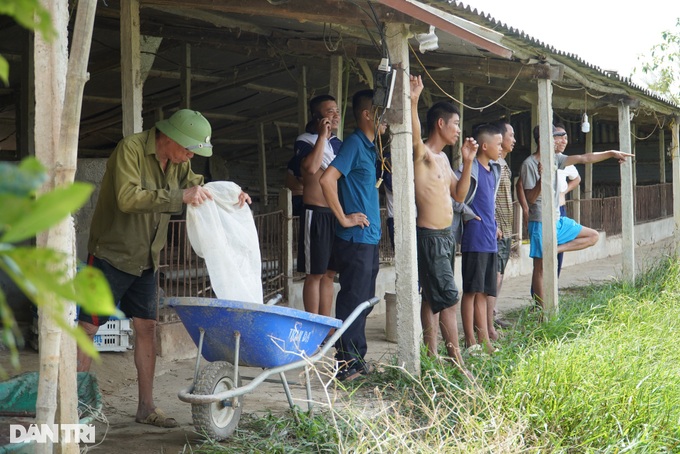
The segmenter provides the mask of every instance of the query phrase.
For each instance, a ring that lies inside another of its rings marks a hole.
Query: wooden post
[[[122,137],[142,131],[142,93],[140,51],[140,29],[139,0],[129,0],[120,3],[120,28],[121,50],[121,78],[122,100]]]
[[[622,225],[622,270],[623,278],[634,283],[635,275],[635,249],[634,226],[635,211],[634,200],[634,179],[633,169],[635,165],[634,158],[627,160],[620,165],[621,181],[621,203]],[[620,101],[618,108],[619,133],[620,151],[627,153],[632,153],[631,136],[630,109],[628,104],[624,101]]]
[[[68,56],[66,32],[68,21],[68,13],[67,0],[50,2],[42,2],[50,13],[54,27],[58,32],[52,43],[45,42],[39,34],[35,34],[35,96],[36,100],[35,117],[35,142],[36,156],[50,172],[47,185],[42,189],[47,191],[55,186],[53,171],[59,148],[59,135],[65,88]],[[51,318],[55,315],[45,308],[39,308],[39,354],[40,358],[38,392],[35,423],[40,424],[54,424],[57,408],[62,330]],[[64,234],[53,228],[37,236],[37,246],[48,246],[55,241],[54,235]],[[36,453],[53,453],[53,442],[49,439],[44,443],[35,444]]]
[[[408,31],[404,25],[389,23],[386,30],[387,42],[393,66],[399,65],[403,70],[397,70],[391,109],[388,112],[388,119],[393,137],[391,145],[393,180],[395,231],[395,261],[396,281],[398,362],[414,375],[420,376],[420,350],[422,329],[419,316],[420,298],[417,285],[416,218],[412,138],[409,69]]]
[[[22,83],[20,93],[20,102],[17,107],[16,114],[18,121],[17,127],[19,131],[17,135],[17,148],[19,157],[22,159],[26,157],[35,155],[35,139],[34,135],[35,117],[34,52],[34,33],[26,33],[24,53],[27,57],[21,61]]]
[[[259,123],[258,136],[258,147],[259,151],[258,156],[260,181],[259,182],[261,190],[260,203],[263,208],[268,206],[268,196],[266,163],[266,147],[264,133],[264,123]]]
[[[521,246],[523,238],[524,222],[522,209],[518,198],[517,191],[514,191],[514,203],[513,216],[513,222],[516,227],[517,225],[517,241]],[[520,177],[518,176],[513,178],[512,187],[515,188]]]
[[[460,124],[462,129],[465,124],[464,119],[465,112],[464,105],[464,85],[461,81],[454,84],[454,95],[460,102],[456,103],[460,113]],[[461,151],[465,136],[461,130],[461,135],[457,143],[452,147],[452,155],[450,158],[453,168],[458,169],[462,163],[462,156]]]
[[[665,131],[662,127],[659,130],[659,143],[658,147],[659,151],[659,182],[661,186],[661,200],[663,201],[667,200],[668,195],[666,185],[666,176],[665,153]],[[662,218],[668,217],[667,216],[666,202],[661,204],[661,214]]]
[[[282,268],[284,283],[284,299],[290,304],[292,300],[293,266],[293,224],[292,201],[292,193],[290,189],[286,188],[282,188],[279,192],[278,203],[279,201],[279,207],[282,211],[283,222],[282,235],[282,254],[283,264]]]
[[[659,130],[659,142],[658,146],[659,158],[659,182],[662,184],[666,183],[666,173],[665,156],[666,152],[665,145],[665,131],[662,127]]]
[[[43,189],[49,190],[74,182],[76,172],[79,129],[84,85],[88,79],[87,68],[97,0],[82,0],[78,3],[70,59],[67,53],[68,1],[46,2],[59,38],[49,45],[39,37],[35,37],[36,73],[36,155],[50,171],[50,178]],[[70,301],[63,301],[63,312],[40,310],[40,370],[36,408],[36,424],[54,424],[56,415],[58,424],[78,424],[77,404],[76,345],[73,338],[64,334],[52,317],[63,317],[64,323],[75,325],[75,305]],[[37,236],[37,245],[63,252],[69,259],[68,277],[72,278],[76,271],[75,259],[76,251],[75,231],[72,216]],[[79,453],[79,447],[77,443],[60,439],[56,448],[50,441],[36,444],[35,450],[39,453]]]
[[[636,123],[631,122],[629,130],[630,134],[629,138],[630,154],[636,154],[636,145],[637,125]],[[632,175],[633,191],[637,184],[637,164],[634,160],[632,163]],[[635,198],[633,198],[633,203],[635,203]],[[635,211],[632,212],[635,213]]]
[[[344,104],[343,81],[343,60],[341,55],[333,55],[331,58],[330,83],[329,94],[335,98],[340,112],[344,113],[345,108]],[[343,136],[345,114],[341,115],[341,121],[337,133],[337,137],[342,140]]]
[[[572,192],[573,204],[573,220],[580,224],[581,212],[581,203],[580,205],[581,197],[581,188],[579,183]]]
[[[183,45],[182,62],[180,72],[180,87],[181,91],[180,98],[180,109],[191,109],[191,79],[192,75],[191,66],[191,44],[188,43]]]
[[[298,79],[298,134],[304,133],[308,120],[308,112],[307,103],[308,99],[307,86],[307,67],[303,65],[299,68]]]
[[[557,253],[556,224],[555,187],[556,172],[549,170],[555,168],[554,149],[554,143],[552,133],[552,121],[553,117],[552,102],[552,85],[549,79],[538,79],[538,111],[540,134],[540,160],[543,170],[541,177],[542,221],[543,253],[543,305],[547,318],[557,313],[559,308],[558,299],[557,263],[556,259]]]
[[[530,141],[531,147],[530,145],[531,154],[534,154],[538,148],[538,146],[535,141],[533,137],[533,128],[540,123],[539,113],[538,108],[538,101],[531,103],[531,120],[530,137]]]
[[[584,199],[591,199],[592,197],[593,168],[593,164],[585,164],[585,190]],[[595,125],[596,119],[593,117],[591,121],[592,126],[591,128],[591,132],[585,135],[585,153],[593,153],[593,132]]]

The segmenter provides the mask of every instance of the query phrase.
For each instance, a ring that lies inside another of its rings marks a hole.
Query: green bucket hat
[[[183,109],[176,112],[168,119],[158,121],[154,126],[171,139],[189,151],[201,156],[208,157],[212,156],[212,145],[210,141],[212,132],[211,126],[207,119],[199,112],[187,109]]]

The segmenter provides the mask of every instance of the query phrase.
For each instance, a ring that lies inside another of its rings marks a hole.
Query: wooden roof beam
[[[280,18],[298,21],[302,23],[306,22],[327,23],[349,25],[363,28],[363,20],[372,18],[368,9],[354,2],[331,0],[318,0],[314,2],[298,2],[292,1],[274,5],[266,0],[234,0],[226,1],[204,0],[141,0],[140,5],[146,7],[162,7],[199,9],[247,16]],[[418,24],[417,20],[407,14],[379,4],[374,4],[373,7],[380,21],[387,22],[397,22],[407,24]]]

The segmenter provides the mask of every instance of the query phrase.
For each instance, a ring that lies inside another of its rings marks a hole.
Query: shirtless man
[[[458,301],[458,291],[454,282],[453,268],[455,253],[455,242],[451,229],[453,218],[452,198],[459,202],[463,202],[470,186],[471,167],[477,151],[477,142],[468,137],[462,147],[463,170],[460,179],[456,178],[446,155],[442,151],[445,146],[456,144],[460,135],[460,115],[456,107],[447,102],[439,102],[430,108],[427,115],[428,139],[423,143],[418,112],[418,100],[424,86],[421,77],[410,76],[411,104],[416,204],[417,208],[417,242],[419,281],[423,295],[421,310],[421,319],[424,341],[431,356],[437,356],[438,326],[441,327],[449,357],[469,376],[463,362],[459,347],[457,319],[455,306]]]
[[[300,230],[298,254],[298,271],[306,273],[303,289],[303,301],[306,312],[330,316],[334,292],[333,285],[335,273],[331,254],[335,233],[335,218],[324,197],[319,181],[320,177],[338,152],[342,143],[335,134],[340,122],[340,113],[335,99],[329,95],[321,95],[310,100],[310,112],[313,120],[307,125],[307,131],[298,137],[295,144],[296,155],[300,160],[300,169],[302,177],[304,210],[300,219]]]

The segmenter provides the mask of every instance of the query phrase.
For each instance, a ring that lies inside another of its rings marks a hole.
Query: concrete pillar
[[[633,170],[635,163],[634,158],[627,160],[620,165],[621,179],[621,203],[622,225],[622,270],[623,278],[631,282],[635,280],[635,249],[634,226],[635,211],[634,202],[634,177]],[[619,135],[620,151],[627,153],[632,153],[631,134],[630,111],[629,105],[625,102],[621,101],[618,107]]]
[[[153,66],[155,59],[155,57],[162,42],[162,38],[153,36],[143,35],[140,40],[140,74],[141,83],[144,84]]]
[[[680,117],[675,117],[674,121],[672,124],[672,136],[671,141],[672,145],[671,149],[672,163],[673,202],[673,211],[675,228],[674,234],[676,250],[680,244],[680,145],[680,130],[679,126]]]
[[[420,373],[420,350],[422,329],[419,316],[420,300],[417,283],[416,218],[413,159],[411,115],[410,102],[408,31],[404,25],[388,23],[386,33],[388,46],[394,67],[399,66],[403,68],[397,71],[392,103],[388,119],[393,136],[391,147],[393,181],[399,183],[393,184],[395,228],[395,260],[397,307],[397,324],[398,362],[417,377]]]
[[[630,125],[630,137],[629,141],[630,145],[630,153],[636,154],[636,138],[638,129],[636,124],[631,122]],[[633,190],[637,185],[637,163],[633,160],[632,170],[632,174]],[[632,200],[635,202],[635,199]]]
[[[121,1],[120,10],[121,67],[122,109],[122,135],[125,136],[142,131],[142,92],[140,50],[140,27],[139,0]]]
[[[549,79],[538,79],[538,112],[540,132],[540,161],[543,169],[541,177],[542,221],[543,251],[543,287],[544,309],[548,317],[558,312],[557,271],[556,209],[554,194],[556,172],[547,169],[555,169],[554,144],[552,132],[552,121],[553,117],[552,102],[552,85]]]

